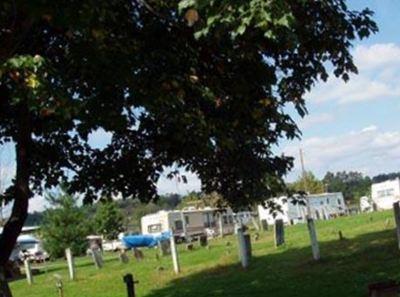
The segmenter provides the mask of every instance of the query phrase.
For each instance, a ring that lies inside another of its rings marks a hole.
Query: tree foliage
[[[17,152],[17,175],[14,183],[2,197],[7,201],[16,201],[11,218],[0,239],[0,264],[6,261],[27,214],[29,196],[65,181],[71,192],[82,193],[86,203],[103,196],[112,197],[120,194],[125,198],[137,198],[146,203],[157,199],[156,184],[164,168],[174,165],[197,173],[202,181],[202,190],[207,193],[218,192],[234,207],[247,205],[271,196],[285,188],[282,177],[292,168],[292,158],[275,154],[273,149],[281,138],[293,139],[301,134],[287,110],[287,105],[294,106],[302,117],[307,113],[304,96],[319,79],[326,80],[330,68],[334,75],[347,81],[350,73],[358,72],[349,49],[355,39],[367,37],[378,30],[372,19],[372,12],[367,9],[359,12],[348,9],[345,0],[306,1],[302,0],[244,1],[213,1],[209,0],[181,1],[95,1],[91,0],[69,1],[38,1],[6,0],[0,3],[0,143],[14,141]],[[112,134],[111,142],[103,149],[92,148],[88,142],[89,136],[100,128]]]
[[[45,211],[41,228],[42,235],[44,242],[44,247],[50,254],[54,258],[64,257],[66,247],[71,249],[74,255],[80,255],[84,254],[88,245],[86,237],[90,233],[92,226],[91,222],[87,217],[85,209],[76,205],[76,199],[70,195],[63,192],[59,194],[48,194],[47,199],[51,206],[51,208]]]
[[[94,225],[96,233],[104,236],[104,238],[110,240],[118,238],[118,234],[124,230],[123,225],[123,218],[122,213],[116,203],[112,201],[102,201],[97,205],[96,212],[94,218]]]
[[[324,193],[325,191],[325,187],[324,183],[320,180],[316,178],[316,177],[313,173],[309,171],[310,172],[306,172],[304,176],[299,177],[299,179],[293,183],[289,184],[289,188],[293,191],[298,192],[303,192],[311,194],[315,194]]]
[[[323,183],[326,185],[329,192],[342,192],[346,200],[351,201],[358,201],[360,197],[365,196],[370,196],[371,190],[371,177],[365,176],[359,172],[349,172],[344,171],[333,173],[328,171],[323,179]]]

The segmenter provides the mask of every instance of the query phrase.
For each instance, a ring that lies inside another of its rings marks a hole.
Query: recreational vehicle
[[[196,237],[203,234],[212,235],[221,234],[231,234],[234,230],[234,222],[233,213],[228,210],[221,212],[217,209],[209,208],[203,209],[191,209],[167,211],[163,210],[153,214],[146,215],[141,218],[141,222],[142,234],[157,234],[171,230],[174,232],[174,236],[179,239]]]
[[[259,218],[261,220],[266,220],[270,224],[274,224],[276,219],[282,219],[287,224],[295,224],[305,222],[308,212],[308,206],[310,209],[310,217],[314,219],[328,219],[346,214],[346,205],[342,193],[325,193],[309,195],[302,199],[298,197],[294,198],[289,198],[285,196],[271,199],[275,204],[279,206],[280,211],[273,212],[269,208],[265,208],[262,204],[258,206]]]
[[[384,182],[372,184],[371,188],[371,192],[372,200],[377,209],[377,210],[381,210],[390,209],[393,207],[393,203],[400,200],[400,178],[398,178],[393,180],[389,180]]]

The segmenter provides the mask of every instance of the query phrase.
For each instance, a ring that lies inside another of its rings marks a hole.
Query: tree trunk
[[[16,141],[16,166],[15,197],[10,217],[4,226],[3,231],[0,237],[0,297],[8,297],[12,296],[5,278],[6,269],[6,265],[13,250],[28,214],[28,202],[31,195],[29,188],[29,162],[29,148],[31,141],[31,131],[29,117],[29,112],[27,106],[23,105],[18,116],[18,123]]]

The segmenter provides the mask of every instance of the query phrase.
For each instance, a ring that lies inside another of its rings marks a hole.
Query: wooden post
[[[125,282],[127,289],[127,296],[130,297],[135,297],[135,284],[139,282],[136,281],[135,282],[132,274],[127,274],[123,277],[123,281]]]
[[[75,265],[73,256],[70,248],[67,248],[65,251],[65,253],[68,265],[69,273],[70,280],[75,280]]]
[[[274,230],[275,242],[275,246],[277,247],[284,244],[285,243],[284,232],[284,224],[282,219],[277,219],[279,220],[275,220]]]
[[[239,258],[241,262],[243,268],[247,268],[249,265],[249,253],[247,249],[246,241],[244,233],[242,228],[241,226],[237,228],[237,232],[239,249]]]
[[[396,231],[398,242],[398,247],[400,250],[400,202],[395,202],[393,205],[395,221],[396,225]]]
[[[319,246],[316,233],[314,221],[312,218],[308,218],[307,220],[307,224],[309,232],[311,243],[312,251],[314,260],[319,260],[320,258],[320,253]]]
[[[170,242],[171,252],[173,264],[174,270],[176,274],[178,274],[180,273],[180,269],[179,260],[178,254],[174,237],[173,232],[171,233]]]
[[[24,265],[26,277],[28,284],[31,285],[33,284],[33,278],[32,274],[31,267],[29,259],[25,259],[24,261]]]

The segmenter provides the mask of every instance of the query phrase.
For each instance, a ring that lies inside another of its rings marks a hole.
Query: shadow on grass
[[[238,264],[218,267],[174,280],[165,287],[151,292],[145,297],[169,297],[220,296],[229,297],[233,296],[270,297],[289,297],[293,296],[322,297],[367,296],[367,287],[369,283],[389,279],[400,280],[400,255],[397,249],[396,238],[393,229],[379,232],[365,234],[355,238],[320,243],[320,247],[322,259],[317,262],[312,260],[310,247],[291,249],[283,249],[271,254],[253,258],[250,266],[246,271]]]

